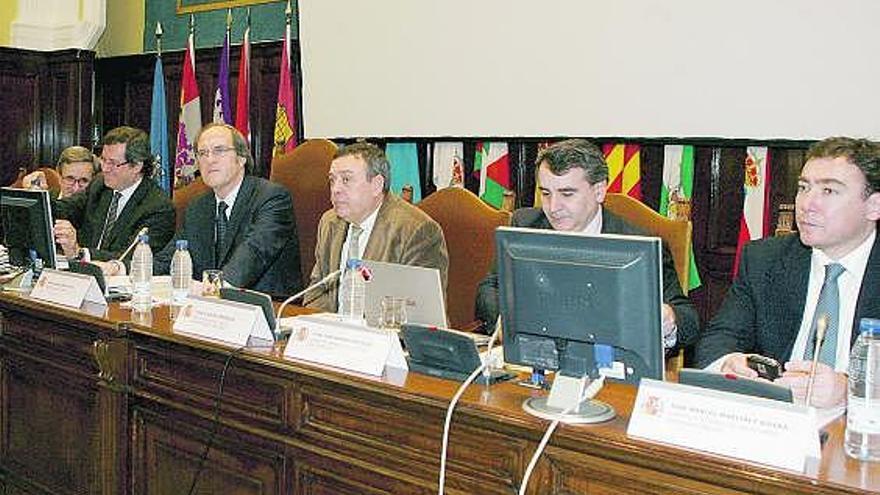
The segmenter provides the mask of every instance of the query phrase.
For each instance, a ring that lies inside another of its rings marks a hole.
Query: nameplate
[[[52,303],[79,309],[86,303],[106,305],[106,301],[95,278],[90,275],[68,272],[51,269],[43,269],[39,278],[30,293],[30,297]]]
[[[261,308],[253,305],[226,300],[191,296],[187,300],[186,304],[180,308],[173,326],[174,331],[230,344],[241,347],[247,345],[250,336],[272,343],[274,337]]]
[[[642,378],[627,430],[628,435],[679,446],[737,458],[799,472],[804,470],[808,458],[820,459],[821,453],[814,409],[785,402]]]
[[[291,335],[284,352],[285,357],[308,361],[376,376],[381,376],[386,367],[405,370],[408,368],[397,333],[392,331],[368,327],[364,325],[346,321],[333,314],[299,316],[285,323],[291,328]]]

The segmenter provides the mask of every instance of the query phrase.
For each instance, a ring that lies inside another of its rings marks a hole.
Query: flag
[[[733,272],[733,277],[737,275],[742,249],[749,241],[762,238],[769,232],[769,195],[770,191],[769,184],[770,177],[769,160],[769,152],[767,147],[747,147],[744,165],[744,197],[741,221]]]
[[[192,181],[196,170],[195,149],[195,140],[201,128],[201,116],[199,92],[195,75],[195,59],[193,34],[190,32],[183,65],[183,74],[181,86],[180,111],[177,140],[174,187],[178,188]]]
[[[274,150],[273,155],[278,155],[292,150],[297,146],[295,102],[290,65],[290,20],[288,15],[285,37],[283,44],[281,57],[274,137]]]
[[[690,145],[665,145],[664,150],[663,181],[661,187],[659,211],[662,215],[675,220],[691,221],[694,160],[694,147]],[[693,247],[691,245],[689,265],[689,291],[698,288],[701,282],[695,261]]]
[[[503,204],[504,192],[511,188],[508,146],[507,143],[497,142],[477,142],[474,167],[474,174],[479,173],[480,181],[479,196],[487,203],[497,208],[501,208]]]
[[[250,143],[250,137],[249,102],[250,88],[249,80],[250,56],[249,37],[250,27],[249,22],[244,33],[243,41],[241,47],[241,56],[240,61],[237,94],[235,122],[235,126],[245,138],[248,143]]]
[[[411,202],[415,204],[421,200],[421,189],[418,165],[418,152],[416,143],[390,143],[386,145],[385,153],[390,164],[391,168],[391,183],[390,190],[394,193],[402,196],[402,191],[405,186],[410,186],[412,190]]]
[[[227,28],[221,53],[220,60],[220,66],[218,78],[218,86],[215,93],[214,105],[213,122],[218,123],[233,124],[233,117],[230,104],[229,85],[230,34],[230,30]]]
[[[640,145],[619,144],[603,144],[603,151],[609,171],[609,181],[608,192],[622,193],[641,201],[642,197],[640,186]]]
[[[158,185],[165,191],[170,193],[172,183],[171,179],[172,175],[168,153],[168,138],[167,113],[163,67],[161,55],[157,55],[155,65],[151,109],[151,118],[150,137],[151,153],[155,160],[155,178]]]
[[[433,182],[437,190],[449,187],[464,187],[463,142],[435,142],[433,148],[432,168]]]

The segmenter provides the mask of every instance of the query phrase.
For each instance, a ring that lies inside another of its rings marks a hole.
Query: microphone
[[[149,227],[145,226],[137,232],[132,243],[128,247],[123,253],[123,254],[116,259],[116,261],[121,261],[126,258],[133,249],[137,244],[140,237],[148,233],[148,228]]]
[[[821,348],[825,335],[829,318],[829,314],[823,314],[819,316],[816,325],[816,334],[815,345],[808,383],[806,399],[806,406],[810,406],[812,397],[815,378],[815,372],[820,353]]]
[[[297,293],[289,297],[280,305],[276,315],[276,327],[275,331],[278,332],[280,328],[280,319],[286,306],[295,300],[316,289],[321,288],[340,276],[342,270],[338,269],[330,273],[314,284],[309,286]]]

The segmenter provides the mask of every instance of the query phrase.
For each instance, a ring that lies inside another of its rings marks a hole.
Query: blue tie
[[[805,353],[805,359],[810,360],[815,347],[816,333],[816,328],[819,318],[823,315],[827,315],[827,326],[823,342],[820,349],[819,358],[820,362],[835,367],[837,344],[839,309],[839,293],[837,279],[846,269],[838,263],[832,263],[825,266],[825,279],[817,303],[811,327],[811,333],[812,337],[809,341]]]

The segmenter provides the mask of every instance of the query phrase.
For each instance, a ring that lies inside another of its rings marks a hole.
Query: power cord
[[[525,495],[529,480],[534,469],[541,454],[545,448],[550,438],[561,421],[560,419],[555,419],[550,424],[532,456],[524,474],[518,494]],[[605,376],[601,375],[598,379],[594,380],[585,390],[582,398],[559,414],[560,417],[566,415],[579,407],[581,403],[594,397],[604,385]]]
[[[457,403],[467,388],[480,374],[489,369],[489,366],[492,361],[491,352],[487,352],[486,358],[480,366],[476,368],[460,386],[454,395],[447,409],[442,437],[439,479],[438,486],[438,494],[443,495],[445,487],[445,475],[449,435],[451,424],[451,420],[454,409]],[[496,339],[500,331],[501,326],[499,317],[496,323],[496,328],[489,340],[489,350],[491,351],[492,344]],[[489,381],[487,376],[487,384],[488,386]]]
[[[204,450],[199,461],[199,463],[188,492],[189,495],[193,494],[198,482],[201,473],[203,469],[210,451],[212,447],[219,429],[219,422],[222,398],[223,394],[226,375],[233,358],[243,350],[247,346],[240,346],[228,355],[220,374],[217,394],[215,400],[212,429]]]

